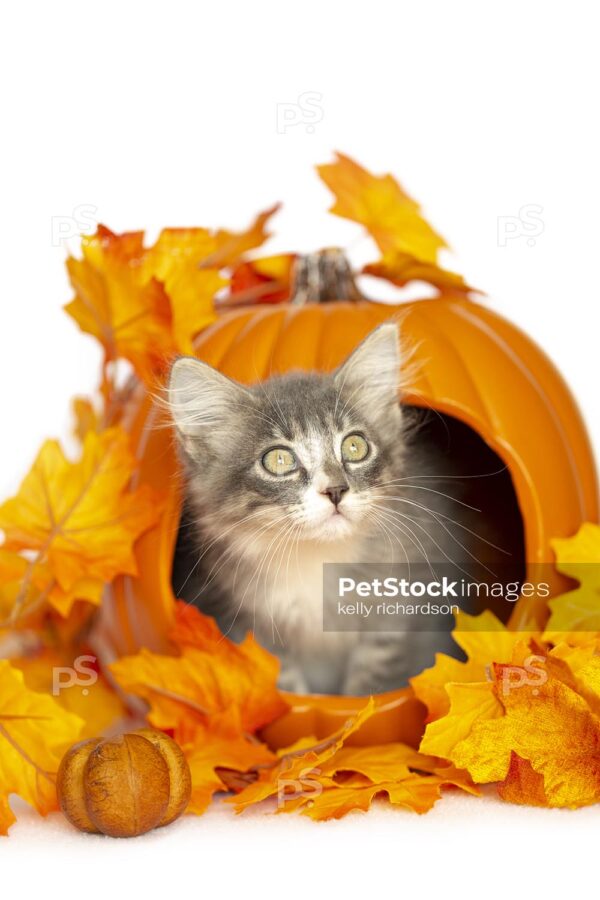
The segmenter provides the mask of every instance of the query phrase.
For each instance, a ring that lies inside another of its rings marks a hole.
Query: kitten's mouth
[[[336,507],[326,518],[312,524],[309,528],[310,534],[319,539],[332,540],[348,535],[353,527],[350,519],[345,512]]]

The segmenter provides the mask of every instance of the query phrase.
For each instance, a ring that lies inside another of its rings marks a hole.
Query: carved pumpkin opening
[[[504,552],[495,554],[502,571],[497,573],[504,583],[524,581],[526,572],[524,526],[514,485],[508,467],[473,428],[451,415],[405,405],[407,415],[418,418],[420,439],[425,447],[435,444],[447,466],[438,481],[429,487],[455,495],[455,487],[459,482],[461,500],[480,511],[476,517],[481,524],[482,547],[487,524],[493,523],[495,532],[502,536],[501,547]],[[181,596],[183,587],[198,561],[199,552],[193,537],[193,526],[183,510],[180,514],[177,540],[174,551],[171,579],[174,596]],[[477,614],[489,608],[503,622],[507,623],[513,608],[504,598],[482,598],[468,611]],[[439,634],[439,647],[435,639],[429,641],[431,657],[427,664],[433,664],[435,651],[449,652],[460,660],[465,658],[461,649],[451,640],[445,631]],[[200,593],[197,604],[201,611],[218,618],[218,610],[212,602],[211,589],[208,585]],[[462,548],[461,526],[449,522],[448,526],[454,531],[457,555]],[[422,661],[417,670],[409,672],[410,676],[417,674],[423,667]],[[394,686],[400,688],[406,685],[401,683]],[[448,630],[452,627],[449,618]]]

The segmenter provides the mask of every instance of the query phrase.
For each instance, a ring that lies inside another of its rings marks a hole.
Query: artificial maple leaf
[[[106,363],[121,357],[130,361],[141,378],[148,380],[177,350],[172,333],[173,315],[171,305],[163,287],[155,278],[146,277],[142,265],[144,257],[143,233],[114,234],[103,226],[99,226],[96,234],[82,237],[82,259],[68,258],[67,270],[76,297],[64,308],[83,331],[94,336],[103,345]]]
[[[330,211],[335,214],[362,224],[377,244],[382,255],[379,260],[364,267],[363,273],[386,279],[398,286],[403,286],[412,281],[424,281],[444,292],[464,295],[473,290],[461,276],[440,267],[437,262],[438,252],[448,245],[423,217],[419,206],[403,189],[391,174],[376,176],[345,155],[337,153],[337,160],[333,163],[316,167],[320,176],[334,194],[336,201]]]
[[[449,701],[449,708],[446,714],[427,725],[420,747],[421,752],[450,760],[456,764],[455,755],[456,748],[469,737],[479,723],[503,715],[503,708],[495,693],[492,683],[486,682],[458,683],[448,684],[446,689]]]
[[[137,373],[145,382],[153,384],[156,376],[176,353],[193,354],[193,338],[216,318],[214,299],[218,291],[228,283],[219,270],[238,261],[249,250],[261,245],[270,236],[264,227],[278,206],[258,215],[247,231],[238,233],[197,228],[164,228],[154,246],[145,249],[143,231],[118,235],[101,225],[95,234],[82,238],[82,259],[69,258],[66,265],[76,296],[65,308],[82,330],[96,337],[105,349],[105,363],[121,358],[129,360]]]
[[[470,287],[459,274],[444,269],[435,264],[420,260],[407,253],[398,251],[385,255],[377,262],[366,265],[363,269],[363,273],[388,280],[397,286],[402,287],[413,281],[420,281],[428,283],[444,292],[464,295],[470,292],[477,292],[474,288]]]
[[[172,639],[180,651],[178,656],[157,655],[143,648],[138,655],[123,658],[110,666],[111,670],[118,683],[127,691],[144,698],[150,705],[149,720],[155,727],[165,730],[179,728],[187,719],[205,726],[216,716],[234,707],[239,713],[240,735],[252,733],[285,712],[287,707],[276,687],[280,662],[260,647],[249,634],[239,646],[224,637],[212,619],[203,615],[194,607],[178,602]]]
[[[199,267],[201,261],[207,258],[214,250],[216,243],[212,233],[202,228],[171,228],[162,230],[156,242],[146,253],[142,268],[142,280],[150,284],[154,280],[162,284],[169,299],[171,314],[170,328],[173,350],[190,356],[193,352],[193,338],[204,328],[213,322],[216,317],[213,301],[216,293],[229,282],[215,269]]]
[[[16,551],[9,551],[4,547],[0,547],[0,624],[10,624],[14,608],[18,601],[23,610],[27,610],[28,616],[28,624],[32,613],[36,612],[42,606],[52,587],[53,581],[51,574],[46,566],[42,565],[37,566],[31,571],[31,562]]]
[[[12,666],[23,673],[27,688],[42,693],[52,694],[59,705],[66,710],[78,716],[82,721],[81,740],[97,736],[127,717],[127,711],[123,702],[99,670],[94,656],[81,647],[73,648],[69,651],[46,647],[31,655],[11,659]],[[68,684],[58,676],[71,673],[76,677]],[[73,669],[74,663],[82,668]]]
[[[545,684],[534,688],[526,683],[501,698],[506,715],[480,724],[470,737],[454,750],[453,757],[456,764],[467,768],[477,783],[504,781],[509,774],[512,752],[528,761],[534,771],[543,777],[543,789],[548,805],[574,808],[600,801],[600,720],[592,711],[584,698],[559,680],[550,676]],[[594,668],[600,667],[600,658],[596,658]],[[503,667],[496,667],[499,675]]]
[[[493,662],[510,662],[515,645],[532,635],[522,632],[511,632],[488,610],[478,616],[471,616],[461,611],[457,616],[455,629],[452,634],[455,641],[468,656],[465,662],[440,653],[435,654],[435,665],[410,679],[411,685],[417,696],[428,708],[428,722],[434,721],[447,713],[450,705],[447,686],[452,683],[483,682]]]
[[[231,277],[231,283],[229,295],[221,302],[223,306],[245,305],[255,303],[276,303],[288,300],[290,295],[292,276],[292,272],[295,256],[288,254],[242,262],[233,269]]]
[[[248,229],[242,232],[232,232],[222,229],[218,230],[214,235],[215,249],[199,263],[201,268],[213,267],[220,268],[230,266],[236,263],[248,252],[262,245],[271,235],[265,228],[271,217],[280,209],[281,204],[276,204],[257,216]]]
[[[398,781],[373,783],[345,784],[327,787],[319,793],[302,798],[284,806],[281,811],[293,812],[299,809],[301,813],[317,821],[340,818],[352,811],[367,812],[376,796],[387,797],[390,804],[421,814],[428,812],[441,796],[441,788],[449,783],[435,775],[411,774]]]
[[[566,539],[557,539],[551,542],[557,558],[556,566],[560,572],[580,582],[580,586],[549,601],[551,615],[546,627],[545,639],[558,643],[561,639],[579,643],[600,638],[600,525],[585,522],[574,537]]]
[[[74,420],[73,432],[81,444],[83,444],[86,436],[89,432],[96,432],[100,431],[100,418],[90,398],[84,397],[75,397],[72,401],[72,408]]]
[[[494,681],[475,684],[456,684],[447,686],[452,705],[446,716],[428,725],[421,746],[422,751],[440,755],[468,771],[476,783],[499,782],[500,795],[514,802],[542,805],[576,807],[600,800],[600,659],[591,648],[556,647],[545,656],[536,657],[535,669],[522,657],[527,651],[525,645],[516,649],[513,663],[493,665]]]
[[[442,785],[453,785],[475,794],[479,793],[468,774],[439,759],[424,755],[406,745],[394,743],[379,746],[361,747],[348,746],[346,742],[374,712],[376,708],[372,700],[359,714],[348,721],[339,732],[309,747],[310,739],[305,738],[292,747],[278,753],[278,763],[257,768],[254,781],[244,788],[232,802],[238,812],[276,795],[278,800],[278,812],[296,811],[318,820],[340,817],[353,810],[367,810],[375,796],[386,795],[390,803],[421,813],[427,812],[440,796]]]
[[[276,765],[260,770],[258,777],[236,797],[232,800],[238,813],[249,807],[273,796],[284,797],[286,785],[302,784],[308,776],[333,757],[351,735],[355,733],[375,712],[375,703],[371,697],[364,708],[348,720],[338,732],[309,748],[299,747],[289,748],[278,755],[278,761]]]
[[[214,794],[228,790],[228,773],[243,773],[249,770],[255,771],[258,767],[273,765],[277,758],[261,741],[242,735],[239,716],[234,708],[223,713],[212,717],[208,725],[188,722],[174,730],[174,736],[184,752],[190,767],[192,786],[192,793],[188,811],[197,814],[202,814],[210,803]]]
[[[33,580],[41,570],[50,573],[52,584],[48,591],[48,602],[65,617],[76,599],[85,599],[98,604],[103,586],[119,574],[138,574],[133,548],[138,537],[156,522],[160,509],[154,494],[144,485],[130,492],[129,483],[137,464],[131,452],[127,433],[122,428],[112,428],[100,434],[87,433],[79,461],[69,461],[56,441],[47,441],[42,447],[30,471],[24,479],[17,494],[0,506],[0,527],[5,533],[5,549],[9,551],[26,551],[33,556],[26,569],[19,595],[14,602],[12,614],[13,621],[26,609],[27,595]]]
[[[8,661],[0,659],[0,834],[6,834],[15,817],[10,808],[8,798],[15,792],[43,815],[57,808],[55,777],[62,755],[79,737],[83,722],[79,717],[63,709],[52,697],[29,690],[25,685],[22,673],[12,667]]]
[[[521,759],[516,752],[513,751],[506,780],[498,785],[498,792],[501,798],[506,802],[523,805],[530,805],[544,807],[548,807],[548,799],[545,793],[543,776],[535,771],[528,760]]]
[[[317,166],[319,175],[335,196],[336,201],[329,211],[337,215],[360,223],[368,230],[384,255],[398,251],[409,254],[424,262],[436,263],[438,250],[447,246],[442,237],[435,232],[422,216],[418,205],[401,187],[392,175],[375,176],[344,154],[337,153],[335,163]]]

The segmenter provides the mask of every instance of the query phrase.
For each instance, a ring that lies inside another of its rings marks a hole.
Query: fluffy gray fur
[[[457,501],[424,479],[442,474],[434,451],[419,444],[418,434],[399,402],[400,342],[396,323],[378,327],[335,373],[293,372],[250,387],[241,386],[195,358],[178,359],[172,369],[167,395],[186,477],[186,514],[194,536],[191,570],[173,582],[180,596],[215,616],[224,632],[238,641],[248,630],[282,661],[280,687],[297,692],[367,694],[397,687],[433,660],[434,651],[448,648],[449,636],[427,633],[324,632],[322,625],[322,569],[325,562],[385,562],[454,560],[458,555],[481,555],[482,543],[475,547],[469,510],[461,505],[460,539],[450,534],[448,524],[457,518]],[[262,463],[265,453],[276,446],[290,449],[298,462],[296,470],[286,475],[269,474]],[[361,433],[370,445],[367,457],[359,462],[343,461],[340,448],[345,435]],[[337,507],[327,491],[332,487],[345,488]]]

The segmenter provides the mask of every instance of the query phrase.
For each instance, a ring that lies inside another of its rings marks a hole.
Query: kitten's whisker
[[[276,630],[282,647],[285,643],[276,625],[273,609],[272,598],[267,597],[267,588],[271,566],[275,558],[279,555],[279,562],[275,574],[275,578],[277,578],[288,543],[297,523],[292,521],[287,527],[274,547],[269,555],[267,569],[264,576],[264,588],[265,604],[268,610],[272,629],[272,638],[274,642]]]
[[[401,530],[401,533],[408,537],[408,538],[421,554],[430,571],[432,577],[437,578],[437,575],[433,569],[426,549],[419,537],[414,531],[406,522],[406,517],[392,511],[385,507],[375,506],[380,516],[387,518],[387,521],[395,527]]]
[[[302,526],[298,523],[296,523],[295,528],[292,533],[289,545],[286,561],[285,579],[286,595],[289,604],[290,593],[289,574],[292,551],[297,548],[298,537]]]
[[[395,482],[401,482],[410,479],[427,479],[448,480],[477,479],[497,476],[507,471],[509,466],[505,465],[499,469],[488,473],[480,473],[468,475],[446,474],[448,475],[434,474],[411,474],[392,480]],[[389,482],[383,482],[380,484],[385,484]]]
[[[407,483],[403,483],[403,487],[410,489],[426,491],[443,497],[466,508],[470,509],[481,514],[481,509],[471,505],[447,493],[424,486]],[[390,486],[396,484],[402,479],[385,482],[379,482],[376,486],[377,488]]]
[[[214,563],[204,580],[193,600],[193,602],[199,599],[200,595],[206,591],[220,572],[225,564],[231,556],[238,552],[238,545],[243,542],[243,550],[245,551],[249,542],[254,540],[267,530],[277,526],[282,522],[284,517],[281,517],[276,520],[267,522],[249,534],[243,534],[234,537],[231,544],[227,549]],[[238,567],[243,558],[243,553],[240,553],[240,558],[238,562]],[[245,521],[251,517],[246,517],[246,519],[240,521]]]
[[[266,559],[275,541],[280,538],[280,534],[276,534],[271,540],[267,548],[263,553],[261,557],[261,561],[259,566],[248,583],[240,600],[234,619],[230,628],[232,627],[243,605],[249,589],[254,582],[256,582],[254,591],[253,614],[253,630],[256,631],[256,594],[258,587],[258,582]],[[277,526],[288,520],[295,514],[293,513],[287,513],[277,521]]]
[[[176,593],[181,593],[189,581],[195,571],[206,554],[214,545],[216,543],[228,534],[231,530],[260,515],[264,511],[258,510],[246,516],[241,520],[235,522],[221,532],[212,540],[208,544],[201,553],[188,574],[185,580]]]
[[[424,532],[428,538],[434,545],[451,564],[456,567],[469,578],[473,575],[464,569],[453,559],[446,553],[432,535],[419,521],[406,514],[395,511],[389,511],[390,515],[399,517],[404,520],[409,520]],[[430,513],[432,517],[448,534],[467,554],[471,559],[496,578],[496,573],[487,567],[484,562],[474,555],[459,541],[454,536],[444,524],[437,519],[435,515]],[[419,504],[412,504],[418,506]]]
[[[402,550],[408,567],[409,577],[410,579],[410,562],[404,544],[379,515],[374,511],[367,512],[367,517],[369,521],[374,521],[377,527],[384,532],[390,548],[391,558],[391,562],[395,563],[395,551],[392,537]]]
[[[236,568],[234,572],[232,584],[232,589],[234,593],[237,582],[237,578],[240,566],[243,560],[243,554],[240,554]],[[233,622],[231,628],[233,626],[241,608],[241,603],[238,608]],[[281,519],[277,519],[278,522],[282,521]],[[254,535],[250,537],[258,536],[259,535]]]
[[[273,598],[267,594],[267,586],[269,583],[269,577],[271,566],[283,543],[283,547],[279,557],[279,562],[274,576],[276,580],[282,561],[282,554],[285,553],[289,536],[297,524],[293,521],[286,526],[286,527],[280,536],[278,541],[273,548],[269,555],[267,568],[263,579],[264,589],[264,601],[270,618],[272,631],[272,640],[275,641],[275,635],[276,625],[273,612]]]
[[[422,510],[430,515],[451,534],[445,527],[443,523],[439,522],[439,518],[444,519],[449,522],[466,531],[474,537],[496,550],[503,553],[508,556],[512,554],[461,523],[461,522],[437,510],[434,510],[416,501],[401,497],[395,497],[388,495],[376,495],[379,499],[383,498],[395,502],[405,503]]]

